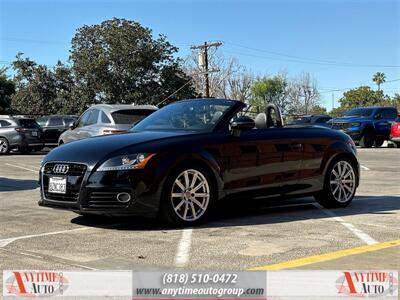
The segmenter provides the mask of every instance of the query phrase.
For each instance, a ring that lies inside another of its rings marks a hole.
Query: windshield
[[[111,114],[114,120],[115,124],[133,124],[143,119],[147,116],[151,114],[155,110],[137,109],[133,109],[129,110],[122,110],[116,111]]]
[[[36,121],[39,125],[43,127],[47,122],[48,118],[44,117],[42,117],[36,120]]]
[[[19,119],[19,123],[21,127],[29,129],[39,129],[40,127],[36,121],[32,119]]]
[[[298,118],[297,118],[291,121],[289,124],[304,124],[309,123],[311,122],[311,118],[309,117],[300,117]]]
[[[372,115],[374,109],[372,108],[354,108],[345,113],[344,116],[364,117],[368,117]]]
[[[147,117],[131,129],[132,131],[141,130],[155,130],[182,131],[180,130],[194,131],[211,132],[217,123],[226,112],[234,105],[234,101],[211,100],[200,100],[182,101],[168,105]]]

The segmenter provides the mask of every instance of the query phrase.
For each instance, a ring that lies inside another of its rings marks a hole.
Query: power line
[[[325,91],[320,92],[320,94],[327,93],[343,91],[355,88],[353,87],[349,87],[347,88],[330,89],[326,89]],[[388,81],[383,82],[382,84],[398,81],[400,81],[400,77],[399,79],[395,79]],[[395,91],[398,89],[385,89],[386,91],[390,90],[391,91]],[[323,88],[319,88],[323,90],[325,89]]]
[[[400,77],[399,79],[396,79],[383,82],[382,84],[393,82],[398,81],[400,81]]]
[[[158,106],[162,104],[169,99],[174,95],[181,90],[193,80],[193,77],[188,80],[188,81],[175,91],[160,102],[155,105]]]
[[[239,52],[235,51],[230,51],[232,53],[242,55],[251,56],[255,57],[268,59],[273,60],[293,62],[307,64],[331,65],[334,66],[355,67],[388,68],[400,68],[400,65],[391,65],[369,64],[360,64],[356,63],[342,62],[330,60],[325,60],[291,55],[283,53],[266,50],[261,49],[247,46],[229,42],[224,42],[224,43],[243,48],[255,51],[281,56],[289,58],[289,59],[267,56],[261,56],[248,53]],[[230,53],[229,51],[225,51],[226,52]]]

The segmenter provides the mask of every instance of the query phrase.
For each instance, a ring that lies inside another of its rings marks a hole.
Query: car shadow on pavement
[[[37,180],[31,180],[13,179],[2,177],[0,177],[0,192],[16,191],[31,190],[35,189],[39,187],[38,182]]]
[[[323,212],[310,196],[309,197],[283,200],[282,199],[254,200],[245,199],[231,200],[223,200],[216,204],[208,220],[204,223],[194,227],[194,229],[260,225],[299,221],[310,219],[324,219],[332,217]],[[160,220],[140,217],[123,217],[119,218],[115,217],[85,216],[80,216],[71,220],[72,223],[92,227],[96,227],[113,230],[130,230],[134,231],[141,230],[155,231],[166,230],[175,230],[178,228],[168,226]],[[338,216],[348,216],[366,214],[395,214],[394,210],[400,210],[400,196],[357,196],[349,206],[345,208],[328,209]]]

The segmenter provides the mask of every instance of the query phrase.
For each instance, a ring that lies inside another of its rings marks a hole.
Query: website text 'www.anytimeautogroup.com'
[[[136,296],[170,296],[174,297],[185,296],[195,296],[199,297],[203,296],[224,297],[229,296],[233,297],[250,296],[259,296],[264,294],[264,288],[240,288],[234,287],[230,288],[212,287],[170,287],[166,288],[136,288]]]

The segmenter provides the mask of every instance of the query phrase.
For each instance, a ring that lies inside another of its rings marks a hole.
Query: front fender
[[[154,167],[156,176],[153,179],[153,186],[158,188],[157,189],[156,193],[160,195],[166,178],[177,168],[185,164],[196,164],[202,166],[212,173],[219,195],[223,189],[223,185],[222,172],[220,167],[213,155],[207,151],[199,147],[193,147],[176,151],[169,151],[158,156],[155,161],[150,164],[149,168]]]
[[[342,141],[337,141],[332,144],[325,150],[323,158],[321,164],[320,171],[324,179],[328,169],[328,168],[332,161],[338,156],[343,155],[350,159],[354,163],[356,167],[357,179],[357,187],[359,183],[360,173],[360,167],[357,155],[355,151],[350,144],[346,143]]]

